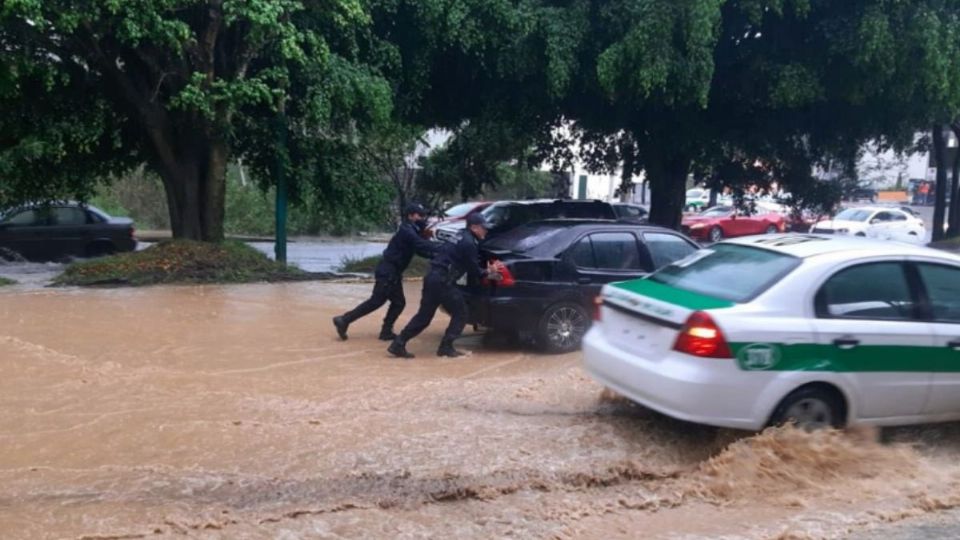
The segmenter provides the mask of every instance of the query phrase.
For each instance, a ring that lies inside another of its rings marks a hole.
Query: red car
[[[684,216],[682,223],[682,232],[695,239],[702,241],[716,242],[725,238],[782,232],[785,230],[785,219],[781,214],[774,212],[767,212],[751,215],[747,215],[730,206],[718,206],[709,209],[699,215]]]
[[[464,220],[470,215],[481,211],[493,203],[482,201],[466,202],[455,205],[445,210],[441,217],[437,218],[429,218],[427,226],[422,235],[427,238],[433,238],[437,226],[441,225]]]

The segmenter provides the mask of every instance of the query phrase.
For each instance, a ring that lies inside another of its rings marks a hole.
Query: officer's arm
[[[459,245],[461,246],[460,253],[462,268],[466,269],[467,274],[471,280],[477,281],[486,276],[487,272],[479,263],[479,251],[476,242],[463,242]]]
[[[439,248],[438,243],[429,241],[420,236],[413,227],[404,227],[404,236],[408,243],[413,249],[415,253],[424,258],[432,258]]]

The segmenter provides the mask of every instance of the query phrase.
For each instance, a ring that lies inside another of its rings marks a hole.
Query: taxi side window
[[[960,269],[947,266],[928,264],[918,264],[917,267],[927,292],[933,317],[937,322],[960,323]]]
[[[903,264],[899,262],[880,262],[860,265],[844,269],[833,275],[823,286],[815,297],[816,316],[824,318],[839,318],[893,320],[914,320],[914,302]]]

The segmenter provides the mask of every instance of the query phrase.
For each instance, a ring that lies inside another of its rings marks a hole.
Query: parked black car
[[[677,232],[656,226],[594,220],[554,220],[526,224],[481,245],[481,253],[485,259],[502,261],[506,267],[503,281],[468,284],[462,287],[468,306],[468,323],[489,328],[492,332],[515,336],[525,341],[531,338],[549,352],[567,352],[577,349],[591,323],[595,297],[605,283],[637,278],[699,250],[697,243]]]
[[[17,253],[28,260],[37,261],[53,261],[76,257],[91,257],[135,250],[137,245],[133,223],[129,218],[112,217],[95,207],[72,202],[59,202],[42,205],[26,205],[0,213],[0,247]]]
[[[494,238],[527,223],[550,219],[602,219],[617,220],[618,216],[612,205],[606,202],[593,200],[557,200],[501,201],[490,205],[481,212],[489,224],[488,239]],[[464,220],[436,227],[435,240],[450,242],[456,242],[465,226]]]

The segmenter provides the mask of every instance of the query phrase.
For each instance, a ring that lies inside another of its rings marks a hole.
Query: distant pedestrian
[[[388,352],[394,356],[402,358],[411,358],[415,356],[406,350],[406,343],[418,335],[429,326],[439,306],[443,306],[450,316],[450,321],[437,352],[437,356],[456,357],[464,355],[453,347],[454,340],[461,335],[465,325],[466,315],[466,307],[463,296],[456,283],[465,273],[473,282],[485,277],[494,281],[502,279],[498,265],[489,263],[486,270],[480,266],[479,242],[485,238],[488,226],[483,215],[478,213],[469,215],[466,220],[467,226],[458,242],[446,244],[435,256],[431,262],[430,270],[424,280],[420,306],[418,311],[389,347]]]
[[[375,270],[375,283],[371,297],[351,311],[333,318],[333,323],[339,336],[343,341],[348,338],[347,331],[350,324],[383,306],[388,300],[390,305],[385,316],[379,336],[379,340],[390,341],[396,337],[393,331],[393,326],[405,306],[402,278],[415,253],[426,258],[432,257],[437,250],[438,244],[424,239],[421,234],[425,225],[426,209],[418,204],[410,204],[404,211],[405,220],[391,239]]]

